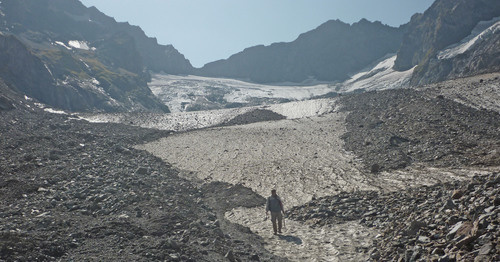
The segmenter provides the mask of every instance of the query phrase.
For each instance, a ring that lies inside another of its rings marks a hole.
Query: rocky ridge
[[[456,43],[465,38],[480,21],[487,21],[500,15],[500,5],[497,1],[491,0],[437,0],[422,14],[416,14],[412,17],[407,30],[403,38],[402,45],[398,52],[398,56],[395,63],[395,69],[403,71],[424,63],[430,58],[449,45]]]

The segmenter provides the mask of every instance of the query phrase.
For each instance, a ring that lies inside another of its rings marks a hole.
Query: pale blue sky
[[[353,23],[365,18],[371,21],[378,21],[396,27],[409,21],[412,15],[418,12],[423,13],[435,0],[139,0],[80,0],[87,6],[95,6],[104,13],[120,22],[127,22],[131,24],[140,26],[148,36],[157,38],[160,44],[171,44],[189,59],[195,67],[201,67],[206,63],[221,59],[226,59],[231,55],[241,51],[245,48],[261,44],[268,45],[275,42],[289,42],[294,40],[301,34],[317,27],[328,20],[338,19],[347,23]]]

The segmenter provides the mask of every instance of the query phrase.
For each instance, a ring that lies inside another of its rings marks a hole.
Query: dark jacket
[[[273,197],[275,196],[270,196],[269,198],[268,196],[267,202],[266,211],[277,212],[281,212],[283,209],[283,205],[281,199],[280,200],[279,196]]]

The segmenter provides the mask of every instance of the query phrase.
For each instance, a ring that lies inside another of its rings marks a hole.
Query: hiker
[[[266,211],[266,215],[267,217],[270,210],[271,214],[271,219],[273,226],[274,234],[277,235],[277,233],[281,233],[282,223],[284,211],[282,202],[278,195],[276,194],[276,190],[272,188],[271,194],[272,194],[267,200]]]

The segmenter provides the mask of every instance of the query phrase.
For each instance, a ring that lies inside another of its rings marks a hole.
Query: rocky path
[[[288,258],[291,261],[362,261],[368,258],[366,253],[373,244],[373,240],[378,233],[377,230],[371,229],[356,222],[351,222],[320,227],[312,228],[311,224],[300,221],[285,219],[285,226],[282,231],[283,233],[276,236],[272,232],[272,227],[270,219],[264,216],[264,207],[257,208],[238,208],[226,213],[226,218],[231,222],[240,224],[249,228],[253,232],[259,235],[266,241],[265,248],[277,255]]]

